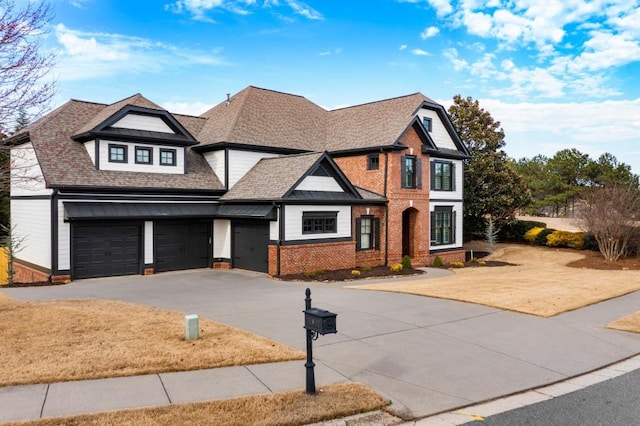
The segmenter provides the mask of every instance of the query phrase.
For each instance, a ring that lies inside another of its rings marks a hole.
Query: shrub
[[[530,230],[534,228],[546,228],[546,223],[543,222],[533,221],[516,220],[515,222],[508,223],[503,226],[498,234],[498,238],[503,241],[525,241],[525,234]]]
[[[557,230],[547,236],[547,245],[551,247],[567,247],[576,249],[580,250],[583,249],[584,243],[584,232],[573,232]]]
[[[450,262],[450,267],[455,268],[464,268],[465,265],[464,262],[457,261],[454,261]]]
[[[361,275],[361,272],[359,270],[355,269],[356,270],[352,270],[351,273],[352,276],[357,277]]]
[[[403,269],[412,269],[412,264],[411,259],[408,255],[404,255],[401,262],[402,263]]]
[[[599,251],[599,247],[597,241],[595,237],[592,233],[585,233],[583,237],[583,248],[587,250],[594,251]]]
[[[551,234],[556,231],[555,229],[551,228],[546,228],[538,233],[535,239],[535,244],[545,246],[547,245],[547,237]]]
[[[541,232],[546,228],[540,227],[534,227],[530,229],[524,234],[524,239],[528,242],[533,244],[535,242],[536,238],[540,232]]]
[[[390,270],[395,273],[398,272],[402,271],[403,267],[404,266],[400,263],[396,263],[392,265],[391,264]]]
[[[437,268],[442,267],[443,263],[441,258],[438,256],[436,256],[433,261],[432,266]]]
[[[372,270],[372,268],[368,266],[364,266],[366,267],[362,267],[362,271],[365,272],[371,272]]]

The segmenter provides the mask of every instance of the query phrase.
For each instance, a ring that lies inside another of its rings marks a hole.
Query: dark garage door
[[[232,263],[234,268],[246,269],[261,272],[268,272],[268,255],[269,233],[269,221],[233,221],[233,250]]]
[[[72,227],[72,275],[74,279],[138,274],[141,273],[141,224],[115,222],[114,223],[90,224],[75,223]]]
[[[211,221],[156,221],[154,225],[155,267],[156,272],[211,267],[210,256]]]

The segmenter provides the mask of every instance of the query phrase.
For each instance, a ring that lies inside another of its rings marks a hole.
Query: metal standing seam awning
[[[275,219],[274,207],[270,205],[223,205],[216,203],[145,203],[135,202],[131,203],[117,202],[68,202],[64,201],[64,221],[100,219],[150,219],[227,218]]]

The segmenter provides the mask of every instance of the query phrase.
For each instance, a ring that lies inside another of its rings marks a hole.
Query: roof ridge
[[[244,89],[242,90],[246,90],[250,88],[255,89],[261,90],[274,93],[280,94],[297,97],[305,99],[317,105],[313,102],[308,99],[304,96],[296,94],[281,91],[270,89],[260,87],[251,85],[249,85]]]
[[[408,98],[413,96],[420,95],[425,98],[430,99],[420,92],[415,92],[413,93],[394,97],[380,100],[373,101],[360,104],[343,107],[329,110],[329,112],[339,111],[351,108],[355,108],[363,106],[381,103],[399,99],[404,98]]]

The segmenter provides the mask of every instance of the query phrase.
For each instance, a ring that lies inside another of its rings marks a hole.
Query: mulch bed
[[[45,281],[41,282],[27,283],[16,282],[16,283],[0,285],[0,289],[5,288],[13,288],[28,287],[49,286],[64,285],[64,283],[52,283]]]
[[[379,278],[386,277],[405,276],[423,274],[425,271],[414,269],[404,269],[398,272],[391,272],[389,266],[376,266],[367,271],[359,269],[361,275],[357,276],[352,275],[353,269],[345,269],[329,271],[317,271],[313,273],[305,273],[284,275],[278,278],[284,281],[319,281],[324,282],[356,280],[360,280],[368,278]]]
[[[640,257],[619,259],[618,261],[613,262],[605,260],[601,253],[593,251],[584,250],[578,253],[585,255],[585,258],[566,264],[570,267],[603,270],[640,270]]]

